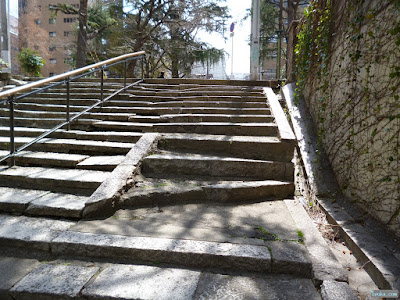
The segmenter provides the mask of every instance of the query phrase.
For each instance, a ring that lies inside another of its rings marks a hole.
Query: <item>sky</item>
[[[251,0],[227,0],[225,5],[229,7],[231,18],[227,23],[226,34],[227,40],[225,41],[219,34],[202,34],[199,38],[215,47],[219,49],[223,49],[229,54],[226,58],[226,72],[229,76],[232,71],[232,37],[230,37],[229,27],[233,21],[235,24],[233,43],[233,73],[250,73],[250,51],[249,40],[251,29],[251,22],[250,18],[243,22],[242,21],[251,5]]]
[[[226,5],[229,9],[232,16],[231,20],[228,19],[226,31],[226,41],[219,34],[201,34],[199,38],[215,47],[219,49],[224,49],[228,54],[226,58],[226,73],[229,75],[232,71],[232,38],[229,33],[229,28],[231,23],[234,22],[235,26],[233,41],[233,73],[249,73],[250,69],[250,48],[248,39],[249,39],[251,29],[250,18],[244,22],[240,22],[246,14],[246,10],[251,7],[251,0],[226,0]],[[10,13],[14,16],[18,17],[18,0],[10,0]]]

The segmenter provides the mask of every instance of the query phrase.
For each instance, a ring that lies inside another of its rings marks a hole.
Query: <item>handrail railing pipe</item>
[[[65,82],[66,84],[66,94],[67,92],[66,99],[66,122],[68,123],[67,128],[68,132],[70,129],[70,80],[68,77]]]
[[[0,105],[9,104],[9,113],[10,143],[9,154],[0,158],[0,163],[9,159],[9,166],[15,166],[15,157],[23,150],[38,142],[56,131],[64,127],[70,130],[70,123],[77,119],[110,99],[121,92],[143,81],[144,71],[144,61],[145,51],[132,53],[123,55],[68,72],[48,78],[37,81],[18,87],[0,93],[0,100]],[[43,133],[29,142],[16,149],[15,144],[15,104],[17,100],[45,91],[51,88],[62,84],[66,84],[66,107],[65,122],[59,124]],[[71,82],[82,77],[87,76],[100,71],[101,75],[101,82],[100,99],[94,104],[80,112],[75,114],[71,117]],[[104,98],[104,88],[105,70],[110,67],[124,62],[124,82],[123,87],[112,93],[112,94]],[[142,79],[135,82],[127,86],[127,67],[128,61],[142,57]],[[5,101],[1,99],[6,98]]]
[[[9,164],[11,167],[15,165],[15,159],[14,155],[15,151],[15,129],[14,110],[14,96],[10,96],[8,102],[9,100],[9,112],[10,118],[9,116],[10,136],[10,149],[9,149],[11,157],[10,158]]]

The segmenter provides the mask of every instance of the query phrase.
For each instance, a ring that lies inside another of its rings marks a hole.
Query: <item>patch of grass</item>
[[[298,238],[298,242],[304,245],[305,243],[305,239],[304,234],[301,230],[297,230]]]

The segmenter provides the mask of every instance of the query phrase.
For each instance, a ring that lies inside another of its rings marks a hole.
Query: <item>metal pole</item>
[[[233,79],[234,67],[234,62],[233,58],[234,52],[234,32],[231,32],[232,42],[232,47],[231,62],[231,79]]]
[[[125,60],[124,63],[124,87],[126,87],[127,79],[127,60]]]
[[[280,77],[281,65],[281,36],[282,34],[279,30],[278,37],[278,43],[277,64],[277,79],[279,80],[281,76]]]
[[[141,77],[143,81],[144,77],[144,68],[145,58],[146,57],[142,56],[141,60],[142,62],[141,69],[142,75],[141,73],[142,76]]]
[[[101,69],[101,95],[100,99],[102,103],[103,102],[104,96],[104,66],[102,66]]]
[[[70,79],[68,78],[67,77],[66,82],[66,116],[67,128],[68,132],[70,129]]]
[[[14,127],[15,123],[14,118],[14,96],[11,96],[9,99],[9,107],[10,131],[10,154],[13,155],[15,152],[15,134]],[[10,167],[11,167],[15,166],[15,157],[11,155],[10,160]]]
[[[250,69],[250,80],[258,80],[259,76],[259,51],[260,45],[259,46],[260,23],[260,0],[252,0],[252,23],[251,38]]]

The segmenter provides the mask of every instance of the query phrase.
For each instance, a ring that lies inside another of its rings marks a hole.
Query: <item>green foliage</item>
[[[27,48],[23,48],[17,57],[22,69],[23,69],[25,73],[29,74],[31,76],[38,77],[42,76],[40,72],[42,67],[45,63],[44,59],[35,51],[30,50],[32,49]]]
[[[4,60],[0,58],[0,73],[1,73],[3,68],[8,68],[8,65]]]

